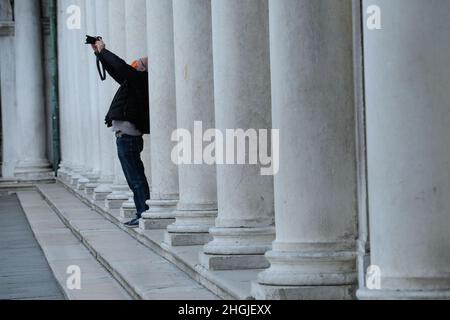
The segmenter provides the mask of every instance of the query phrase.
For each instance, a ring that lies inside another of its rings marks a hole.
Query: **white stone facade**
[[[150,134],[146,136],[143,158],[152,194],[140,224],[141,230],[158,229],[165,231],[164,247],[202,245],[199,262],[206,271],[264,269],[252,282],[252,296],[259,299],[383,299],[450,298],[450,135],[450,41],[448,37],[450,2],[435,0],[128,0],[57,0],[57,19],[60,162],[56,173],[51,168],[55,152],[49,93],[51,60],[49,55],[48,8],[50,1],[16,0],[12,9],[9,0],[0,0],[1,172],[2,180],[32,181],[53,179],[54,175],[87,195],[94,202],[103,201],[106,210],[120,210],[123,220],[133,217],[133,201],[117,158],[113,132],[104,125],[104,118],[117,87],[109,77],[103,83],[99,80],[91,47],[84,45],[85,34],[102,36],[108,48],[129,62],[143,56],[149,56]],[[174,130],[182,128],[194,132],[194,123],[201,120],[205,129],[279,129],[279,171],[274,175],[260,175],[260,164],[208,164],[176,165],[172,160]],[[80,25],[70,29],[67,23],[79,18]]]

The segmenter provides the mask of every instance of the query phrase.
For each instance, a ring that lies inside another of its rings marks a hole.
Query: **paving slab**
[[[16,195],[2,194],[0,200],[0,299],[6,299],[11,300],[16,299],[20,300],[31,299],[60,300],[64,299],[64,296],[58,285],[33,233],[29,225],[22,209]]]

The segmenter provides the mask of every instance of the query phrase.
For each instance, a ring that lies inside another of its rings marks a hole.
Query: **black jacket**
[[[141,133],[146,134],[150,133],[149,114],[148,73],[137,71],[123,60],[108,50],[104,48],[101,52],[96,54],[102,63],[108,73],[114,80],[120,84],[120,87],[115,95],[105,119],[105,123],[108,127],[112,127],[112,120],[128,121],[134,124]]]

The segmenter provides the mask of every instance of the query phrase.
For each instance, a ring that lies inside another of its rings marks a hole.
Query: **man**
[[[105,118],[105,124],[115,132],[117,149],[120,162],[128,184],[134,195],[134,200],[137,210],[135,218],[124,224],[128,227],[138,227],[142,213],[149,209],[145,202],[150,198],[149,186],[145,175],[144,168],[140,155],[143,150],[143,140],[142,136],[149,133],[149,107],[148,84],[148,74],[147,70],[148,62],[148,58],[142,58],[129,65],[117,56],[105,48],[105,44],[102,40],[98,40],[92,47],[96,55],[100,60],[108,73],[120,86],[113,100],[109,110]]]

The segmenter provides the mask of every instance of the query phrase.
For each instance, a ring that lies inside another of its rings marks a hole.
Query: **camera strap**
[[[97,58],[97,62],[96,60],[98,72],[101,80],[104,81],[106,80],[106,71],[104,66],[101,62],[98,56]]]

